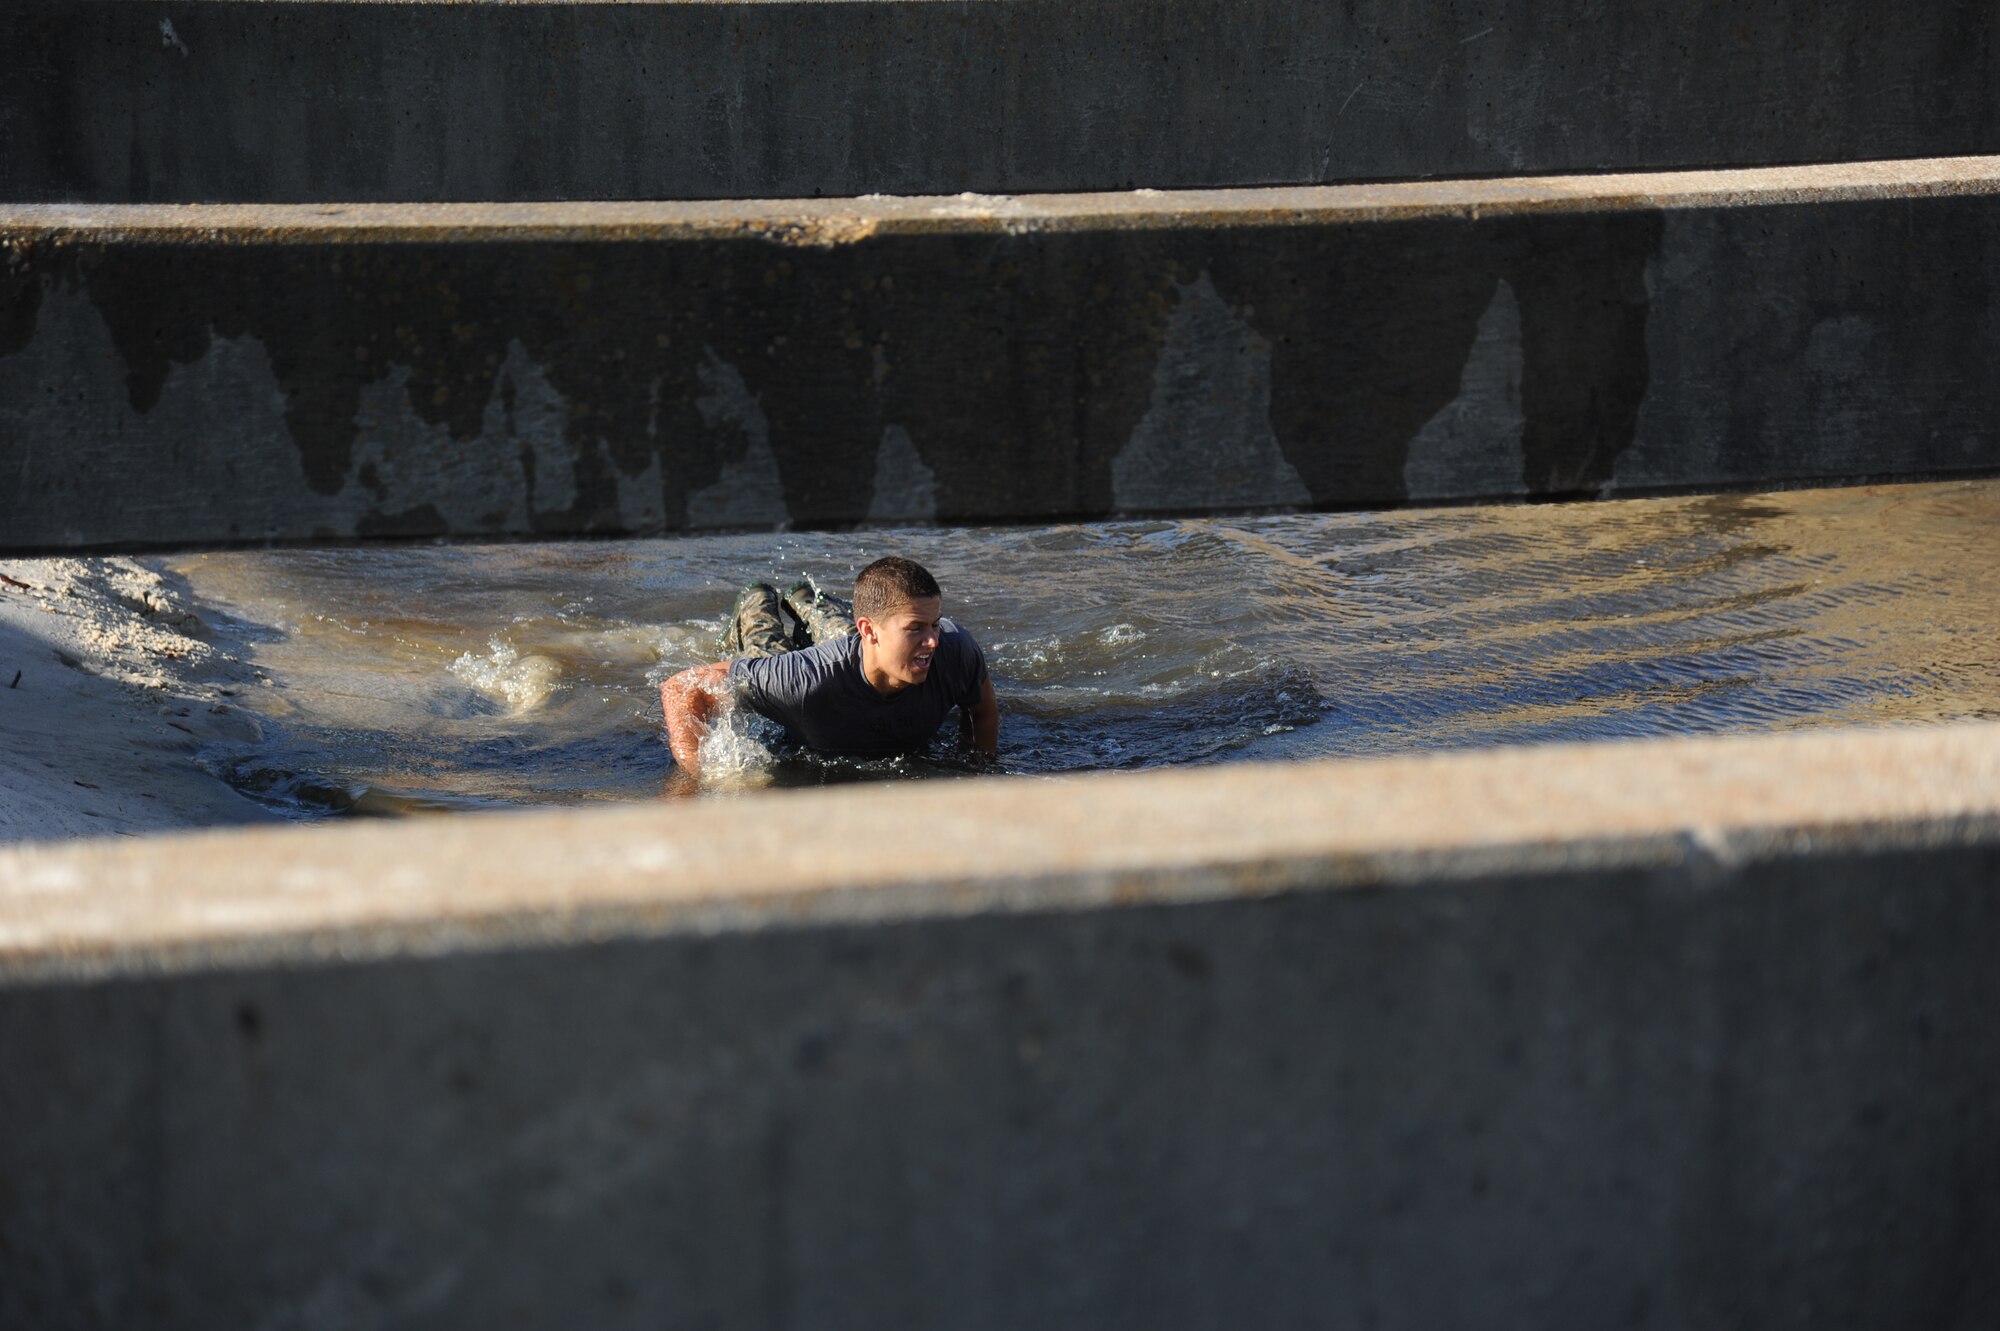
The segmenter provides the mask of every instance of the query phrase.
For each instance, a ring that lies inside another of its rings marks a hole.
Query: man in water
[[[833,601],[805,583],[788,595],[795,612],[814,642],[797,650],[784,628],[779,595],[768,584],[753,584],[740,595],[723,643],[736,659],[692,668],[667,679],[661,689],[668,739],[676,762],[691,775],[699,774],[700,744],[722,709],[740,703],[781,724],[793,741],[826,753],[873,758],[921,751],[953,708],[960,708],[973,748],[990,758],[997,750],[999,709],[982,652],[970,634],[941,615],[941,589],[930,573],[911,560],[893,556],[877,560],[859,573],[854,586],[852,632]]]

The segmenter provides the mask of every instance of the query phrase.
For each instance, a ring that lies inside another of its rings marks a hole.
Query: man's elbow
[[[673,730],[677,723],[689,719],[696,709],[695,698],[702,693],[696,679],[697,670],[691,669],[682,671],[661,683],[660,692],[664,719],[669,730]]]
[[[726,668],[726,664],[695,667],[672,676],[661,685],[663,719],[670,747],[678,764],[692,772],[698,765],[700,742],[707,732],[714,711],[719,701],[715,691]]]
[[[989,689],[983,699],[970,710],[969,717],[974,747],[989,757],[997,755],[1000,712],[997,701]]]

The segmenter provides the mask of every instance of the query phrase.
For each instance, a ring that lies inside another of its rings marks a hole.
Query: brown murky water
[[[880,553],[906,553],[930,565],[946,588],[946,609],[986,646],[1005,710],[1001,766],[1017,773],[1361,754],[1479,745],[2000,717],[2000,481],[1711,497],[988,530],[912,530],[520,546],[218,553],[165,560],[208,606],[224,611],[278,686],[258,691],[264,739],[208,756],[238,786],[298,811],[386,811],[656,797],[673,784],[672,760],[660,738],[657,681],[703,659],[739,582],[811,572],[836,585]],[[771,735],[751,727],[733,739],[758,778],[786,784],[957,773],[965,767],[945,740],[928,757],[865,765],[771,753]]]

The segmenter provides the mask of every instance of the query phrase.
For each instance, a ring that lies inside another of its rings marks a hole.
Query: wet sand
[[[264,687],[257,672],[208,628],[175,583],[129,559],[0,560],[0,726],[0,842],[136,835],[172,829],[272,821],[277,818],[195,764],[194,755],[207,742],[254,737],[257,724],[237,703],[244,689]]]

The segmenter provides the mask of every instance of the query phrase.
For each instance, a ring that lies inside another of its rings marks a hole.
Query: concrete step
[[[10,1326],[766,1327],[808,1307],[814,1326],[1124,1327],[1313,1326],[1743,1326],[1799,1331],[1902,1326],[1914,1301],[1956,1327],[2000,1321],[2000,1213],[1967,1201],[1999,1190],[2000,725],[1936,729],[1666,742],[1038,781],[904,783],[662,806],[222,833],[0,849],[0,1323]]]
[[[1633,170],[1955,155],[1991,151],[2000,132],[2000,11],[1987,0],[1942,0],[1890,10],[1875,0],[1668,0],[1646,5],[1573,0],[1498,7],[1455,0],[1002,0],[855,0],[851,3],[337,3],[332,0],[13,0],[0,8],[0,199],[27,201],[433,201],[739,197],[1186,188],[1458,175]]]
[[[0,209],[0,545],[11,550],[322,537],[664,531],[907,520],[960,522],[1571,495],[1983,473],[2000,467],[1999,158],[1766,170],[1184,193],[659,204],[151,207],[12,205]]]

